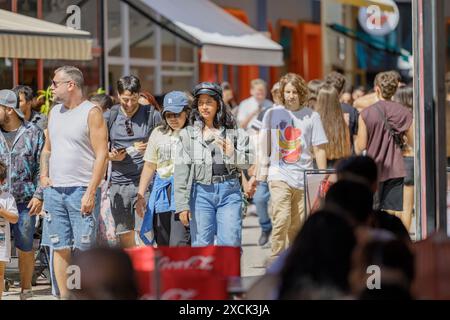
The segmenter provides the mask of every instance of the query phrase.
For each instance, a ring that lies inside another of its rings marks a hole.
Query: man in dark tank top
[[[385,210],[396,215],[401,215],[403,210],[403,190],[404,178],[406,174],[402,154],[402,142],[406,137],[409,141],[413,141],[413,128],[412,124],[413,116],[410,110],[398,103],[391,101],[397,89],[399,80],[397,72],[382,72],[377,75],[375,79],[375,90],[379,101],[360,112],[359,127],[357,138],[355,142],[355,150],[357,154],[362,154],[365,150],[367,155],[373,158],[377,164],[379,177],[379,188],[377,194],[377,209]]]

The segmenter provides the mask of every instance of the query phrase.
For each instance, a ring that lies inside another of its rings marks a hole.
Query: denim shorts
[[[36,221],[36,216],[29,216],[29,210],[27,207],[28,204],[18,204],[17,207],[19,215],[19,221],[15,224],[11,224],[11,229],[14,239],[14,245],[20,250],[24,252],[28,252],[32,251],[33,247],[34,238]]]
[[[98,188],[95,199],[95,206],[91,215],[81,215],[81,200],[88,187],[49,187],[44,189],[44,210],[46,214],[44,220],[42,245],[47,246],[54,250],[72,249],[86,250],[96,245],[96,239],[97,223],[100,210],[101,193]]]

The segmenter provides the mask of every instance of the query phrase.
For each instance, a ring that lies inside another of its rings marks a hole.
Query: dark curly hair
[[[229,108],[218,95],[214,95],[210,96],[217,102],[218,109],[213,122],[215,128],[225,127],[227,129],[236,129],[237,127],[236,121]],[[198,110],[198,104],[199,96],[196,96],[192,104],[192,110],[190,114],[189,124],[193,126],[196,121],[201,121],[204,127],[204,122]]]
[[[399,79],[398,73],[390,71],[386,72],[382,72],[377,74],[375,78],[374,85],[374,86],[379,88],[381,92],[381,97],[382,95],[383,99],[389,100],[393,97],[396,92],[398,87]]]

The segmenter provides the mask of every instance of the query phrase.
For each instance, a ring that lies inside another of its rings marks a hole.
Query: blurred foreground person
[[[374,240],[367,243],[359,245],[355,250],[352,257],[352,270],[349,278],[353,295],[364,300],[408,300],[412,299],[411,288],[415,273],[414,257],[407,245],[403,241],[396,239],[388,240]]]
[[[79,288],[71,291],[71,298],[79,300],[134,300],[138,299],[138,290],[133,268],[132,263],[129,257],[124,251],[114,248],[97,248],[78,253],[74,256],[72,265],[79,267],[81,277]]]

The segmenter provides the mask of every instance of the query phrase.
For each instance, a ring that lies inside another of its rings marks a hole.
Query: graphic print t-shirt
[[[305,107],[298,111],[293,112],[282,106],[274,106],[265,115],[263,121],[262,130],[270,130],[271,144],[270,165],[268,175],[268,181],[283,181],[293,188],[304,189],[304,170],[313,169],[313,160],[311,152],[312,147],[328,143],[327,138],[320,117],[318,113],[309,108]]]
[[[10,225],[8,221],[2,217],[0,217],[0,262],[9,262],[11,254],[10,229]],[[0,208],[4,209],[18,216],[18,211],[16,205],[14,197],[10,193],[6,192],[1,192],[0,197]]]

